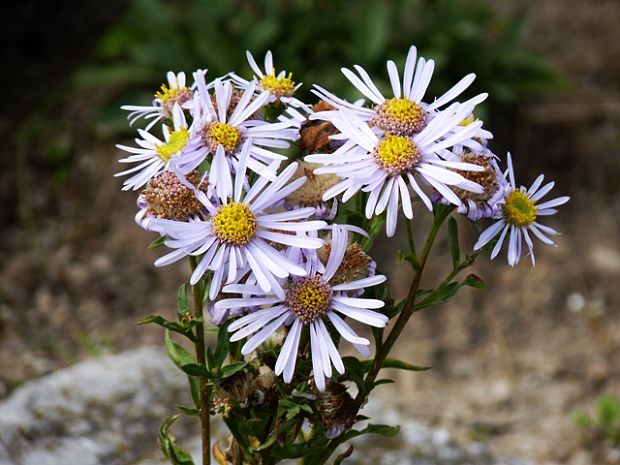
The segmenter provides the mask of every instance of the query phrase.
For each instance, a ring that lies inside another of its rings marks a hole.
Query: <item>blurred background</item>
[[[446,429],[461,442],[480,441],[505,454],[547,464],[620,464],[620,436],[620,219],[620,3],[616,0],[401,0],[397,1],[263,0],[116,0],[49,3],[27,0],[4,6],[0,125],[1,155],[0,190],[0,399],[9,397],[19,386],[81,360],[150,344],[161,345],[162,331],[132,324],[150,313],[174,318],[176,290],[188,272],[181,266],[156,269],[151,265],[160,252],[146,249],[152,237],[133,224],[136,194],[121,192],[116,144],[133,138],[120,105],[150,102],[169,70],[190,72],[207,67],[212,78],[232,70],[251,77],[245,58],[246,48],[260,58],[268,48],[274,52],[276,68],[291,71],[295,80],[304,82],[300,97],[311,99],[310,86],[315,82],[350,99],[358,97],[338,69],[359,63],[385,88],[388,84],[385,61],[392,58],[402,67],[409,45],[438,63],[427,98],[442,92],[468,72],[479,75],[468,95],[486,91],[491,95],[478,115],[496,135],[490,147],[503,158],[509,149],[515,160],[518,181],[528,186],[540,172],[556,182],[555,194],[573,198],[548,224],[562,231],[557,248],[537,246],[537,266],[533,269],[527,260],[510,270],[503,256],[495,261],[480,260],[474,271],[488,283],[488,290],[463,290],[454,302],[415,316],[396,352],[414,364],[434,366],[430,372],[394,376],[398,383],[378,390],[385,402],[426,424]],[[377,249],[375,254],[398,296],[406,294],[406,269],[387,260],[392,250]],[[440,245],[427,281],[440,276],[449,264],[449,251]],[[463,222],[463,249],[471,249],[477,233]]]

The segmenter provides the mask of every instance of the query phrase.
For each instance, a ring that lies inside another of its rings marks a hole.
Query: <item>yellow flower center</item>
[[[181,104],[188,100],[191,95],[191,90],[186,87],[177,88],[169,87],[162,83],[161,89],[153,95],[159,99],[167,106],[172,106],[172,104],[177,103]]]
[[[508,224],[519,227],[527,226],[533,223],[536,219],[537,209],[534,202],[528,197],[526,193],[520,190],[514,190],[506,197],[504,206],[502,204],[502,210],[504,219]]]
[[[420,160],[421,156],[419,150],[413,141],[408,137],[390,134],[386,134],[382,140],[378,143],[373,155],[376,162],[392,175],[400,174],[416,165]]]
[[[375,108],[375,114],[371,120],[371,124],[389,132],[401,135],[412,135],[421,131],[424,127],[426,123],[426,112],[420,105],[406,98],[395,98],[386,100]]]
[[[260,86],[265,90],[278,97],[286,96],[287,97],[293,95],[295,88],[295,84],[292,78],[292,72],[288,76],[284,76],[279,78],[275,76],[275,70],[264,76],[260,81]]]
[[[188,141],[189,137],[189,132],[186,128],[182,128],[177,131],[172,131],[168,140],[165,144],[156,146],[156,150],[159,155],[161,159],[167,161],[174,155],[183,149],[186,145]]]
[[[331,301],[332,294],[331,287],[322,281],[319,276],[302,278],[292,282],[288,288],[286,298],[286,303],[292,313],[299,317],[302,322],[309,323],[322,316],[329,310]]]
[[[479,118],[476,118],[472,112],[472,114],[463,120],[459,123],[459,126],[465,127],[475,122],[479,122]]]
[[[212,223],[213,229],[216,235],[220,240],[229,244],[240,246],[246,245],[255,235],[257,226],[256,218],[247,205],[233,202],[219,207],[212,219]]]
[[[222,145],[224,149],[227,153],[233,153],[238,144],[241,137],[240,130],[230,124],[215,122],[208,125],[206,131],[205,140],[210,144],[211,151],[215,151],[218,145]]]

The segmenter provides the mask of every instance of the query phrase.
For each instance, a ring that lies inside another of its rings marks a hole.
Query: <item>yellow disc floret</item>
[[[256,218],[248,206],[240,203],[233,202],[219,207],[212,219],[212,225],[214,233],[220,240],[229,244],[240,246],[246,245],[255,235],[257,225]]]
[[[526,193],[520,190],[514,190],[506,197],[504,206],[502,204],[502,211],[504,219],[508,224],[519,227],[528,226],[536,220],[537,209],[534,202],[528,197]]]
[[[302,278],[294,281],[289,285],[286,297],[286,303],[291,312],[298,316],[302,322],[309,323],[322,316],[329,310],[331,301],[332,293],[331,288],[328,284],[324,283],[319,276]]]
[[[459,123],[459,126],[464,127],[465,127],[471,124],[479,121],[479,118],[476,118],[474,114],[472,112],[472,114],[463,120]]]
[[[185,87],[178,88],[174,87],[169,87],[162,83],[160,90],[154,94],[155,98],[160,99],[164,104],[170,101],[175,101],[181,96],[189,91],[189,89]]]
[[[174,155],[182,150],[186,145],[188,141],[189,137],[189,132],[186,128],[182,128],[177,131],[172,131],[168,140],[165,144],[157,146],[155,148],[161,159],[167,161]]]
[[[375,114],[371,120],[371,124],[391,133],[410,136],[421,131],[425,127],[426,121],[426,112],[422,107],[413,101],[405,98],[395,98],[386,100],[375,108]]]
[[[241,135],[239,129],[229,124],[217,122],[213,122],[208,125],[205,132],[205,141],[209,144],[211,151],[215,151],[218,145],[222,145],[226,153],[232,153],[238,145]]]
[[[418,148],[411,138],[399,135],[387,134],[377,145],[373,154],[375,160],[378,164],[392,175],[400,174],[415,166],[420,160],[421,156]]]
[[[163,83],[160,90],[154,94],[155,98],[160,100],[166,113],[169,115],[172,111],[173,106],[176,104],[181,105],[188,101],[192,96],[192,91],[186,87],[168,87]]]
[[[271,73],[264,76],[260,81],[260,85],[262,89],[278,97],[288,97],[294,94],[295,88],[295,84],[292,78],[292,72],[288,76],[276,77],[274,70]]]

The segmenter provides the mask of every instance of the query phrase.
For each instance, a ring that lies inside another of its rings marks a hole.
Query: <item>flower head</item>
[[[356,73],[347,68],[342,68],[342,72],[355,88],[371,101],[371,108],[364,108],[345,101],[315,84],[314,93],[337,109],[350,109],[362,120],[383,131],[404,136],[412,136],[420,132],[428,125],[439,109],[452,101],[468,88],[475,79],[475,73],[468,74],[444,94],[429,103],[423,101],[435,67],[433,59],[417,58],[417,48],[411,45],[406,61],[402,81],[396,65],[391,59],[386,63],[393,97],[385,97],[365,70],[359,65],[354,66]],[[464,103],[475,105],[486,99],[487,94],[481,94]],[[334,112],[327,111],[316,115],[320,119],[332,119]]]
[[[291,274],[304,277],[306,270],[275,249],[272,244],[314,249],[322,246],[324,241],[306,234],[327,226],[324,221],[306,221],[314,212],[314,208],[305,208],[288,212],[270,213],[269,209],[305,182],[305,178],[300,178],[292,183],[287,184],[298,166],[294,162],[272,181],[262,177],[246,190],[246,172],[251,146],[247,140],[242,150],[232,196],[222,195],[216,197],[217,205],[197,190],[196,194],[205,207],[206,213],[203,218],[196,217],[187,222],[155,218],[150,221],[149,228],[167,237],[166,245],[176,250],[162,257],[154,263],[158,266],[166,265],[189,255],[201,257],[200,262],[191,275],[190,284],[198,282],[207,270],[213,271],[213,276],[209,294],[212,301],[216,297],[224,279],[228,283],[234,283],[249,271],[253,273],[261,289],[265,292],[271,291],[283,297],[283,292],[276,278],[286,278]]]
[[[162,130],[164,137],[163,141],[154,136],[145,130],[137,129],[141,138],[134,139],[138,147],[133,147],[117,144],[117,147],[131,154],[130,156],[119,160],[120,163],[137,163],[137,165],[114,176],[121,176],[132,174],[132,176],[123,183],[123,190],[136,190],[144,186],[151,179],[158,174],[170,169],[175,162],[179,160],[181,153],[190,146],[190,133],[185,116],[179,105],[174,105],[172,112],[172,127],[162,124]]]
[[[307,105],[292,96],[301,87],[302,83],[297,84],[293,81],[293,77],[292,73],[284,71],[277,72],[273,63],[273,57],[271,51],[267,51],[265,55],[263,69],[259,66],[251,53],[246,50],[246,56],[249,64],[254,74],[253,79],[249,81],[233,73],[230,74],[232,80],[242,88],[248,88],[253,81],[258,84],[257,90],[260,91],[268,92],[270,96],[268,102],[279,102],[299,108],[307,109]]]
[[[333,124],[339,129],[346,142],[332,154],[317,154],[306,156],[306,161],[326,165],[315,170],[316,174],[334,173],[343,180],[324,193],[324,201],[342,193],[345,202],[360,190],[370,193],[366,207],[366,214],[368,218],[387,210],[386,232],[389,237],[395,233],[399,202],[406,217],[413,218],[410,188],[418,195],[428,208],[433,209],[430,199],[419,184],[432,186],[454,205],[461,205],[461,199],[447,186],[453,186],[473,192],[483,193],[482,186],[468,180],[454,170],[483,171],[480,166],[458,161],[448,161],[437,156],[438,152],[467,140],[479,130],[481,123],[476,123],[457,129],[459,122],[471,112],[471,106],[453,104],[438,115],[418,134],[410,136],[387,133],[381,134],[374,131],[354,113],[346,109],[340,111],[340,116],[332,119]]]
[[[184,109],[190,109],[193,97],[193,87],[186,87],[186,76],[184,72],[176,73],[169,71],[167,74],[167,84],[162,84],[160,90],[154,94],[154,99],[151,105],[142,106],[138,105],[125,105],[120,108],[131,112],[128,116],[131,125],[141,118],[151,120],[146,129],[147,131],[162,118],[171,118],[174,106],[177,105]],[[197,71],[204,76],[206,69]]]
[[[522,243],[524,239],[533,264],[535,264],[533,245],[529,232],[545,243],[554,245],[554,243],[548,236],[556,235],[557,231],[538,222],[540,216],[550,216],[557,212],[556,207],[566,203],[570,199],[567,195],[537,204],[554,186],[553,182],[542,185],[545,176],[540,175],[528,190],[522,186],[518,188],[516,186],[511,156],[508,153],[508,165],[509,187],[506,191],[498,209],[493,218],[497,220],[496,222],[483,231],[474,247],[475,251],[482,248],[499,234],[499,238],[491,253],[491,258],[495,258],[500,251],[505,239],[508,239],[508,262],[510,266],[514,266],[519,262],[522,251]]]
[[[288,148],[289,142],[297,137],[298,131],[292,127],[292,122],[267,123],[253,117],[269,101],[269,93],[265,92],[255,95],[256,83],[252,83],[242,92],[240,97],[235,97],[236,90],[230,81],[215,80],[213,84],[213,95],[209,90],[202,75],[196,74],[197,90],[194,98],[193,111],[192,136],[199,141],[191,150],[185,150],[178,163],[179,170],[184,173],[194,170],[209,157],[211,165],[209,174],[210,184],[220,197],[232,195],[233,181],[233,174],[238,172],[242,146],[249,142],[249,157],[246,167],[262,176],[274,180],[277,165],[271,166],[274,161],[286,160],[285,156],[273,151],[273,148]]]
[[[280,296],[266,295],[260,287],[246,284],[232,284],[224,287],[224,292],[244,294],[241,298],[223,299],[215,304],[216,308],[226,309],[241,306],[254,307],[254,311],[232,323],[228,329],[232,332],[231,341],[240,340],[250,336],[242,348],[242,353],[247,354],[253,351],[281,326],[290,324],[290,329],[276,362],[275,369],[276,374],[283,374],[285,382],[290,382],[294,373],[302,330],[307,327],[310,335],[310,345],[315,383],[319,391],[325,391],[326,379],[332,376],[332,363],[338,373],[344,373],[344,365],[328,330],[331,326],[346,340],[352,343],[361,353],[368,355],[369,341],[358,336],[342,317],[349,317],[371,326],[382,327],[387,323],[388,317],[373,310],[384,306],[383,301],[349,296],[347,291],[358,290],[385,282],[385,276],[377,275],[356,280],[333,284],[332,279],[340,267],[348,244],[346,228],[334,225],[329,258],[323,272],[315,271],[304,277],[291,277],[283,283],[284,294]]]
[[[458,146],[449,151],[442,152],[442,157],[448,160],[481,166],[482,170],[478,171],[457,170],[457,172],[470,182],[474,182],[481,186],[483,191],[479,193],[472,192],[458,187],[453,190],[462,202],[457,208],[457,212],[465,215],[472,221],[493,217],[499,208],[506,191],[509,187],[506,178],[498,166],[495,155],[488,149],[481,147],[476,150],[465,146]],[[445,204],[451,203],[438,192],[432,200]]]

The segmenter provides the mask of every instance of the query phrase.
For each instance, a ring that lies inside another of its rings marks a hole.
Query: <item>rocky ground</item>
[[[115,355],[91,359],[29,383],[15,391],[11,397],[0,404],[0,465],[157,465],[165,463],[157,449],[153,434],[163,417],[174,413],[174,404],[191,402],[186,397],[184,375],[175,368],[161,349],[149,346]],[[386,465],[528,465],[526,462],[496,457],[482,444],[458,445],[445,430],[434,430],[403,416],[391,407],[376,402],[363,412],[378,421],[404,425],[398,437],[388,440],[371,436],[355,441],[357,452],[349,462],[361,465],[379,463]],[[180,444],[192,451],[195,458],[199,457],[200,441],[191,427],[181,423],[173,428]],[[213,429],[215,438],[225,438],[224,425],[216,420]]]

